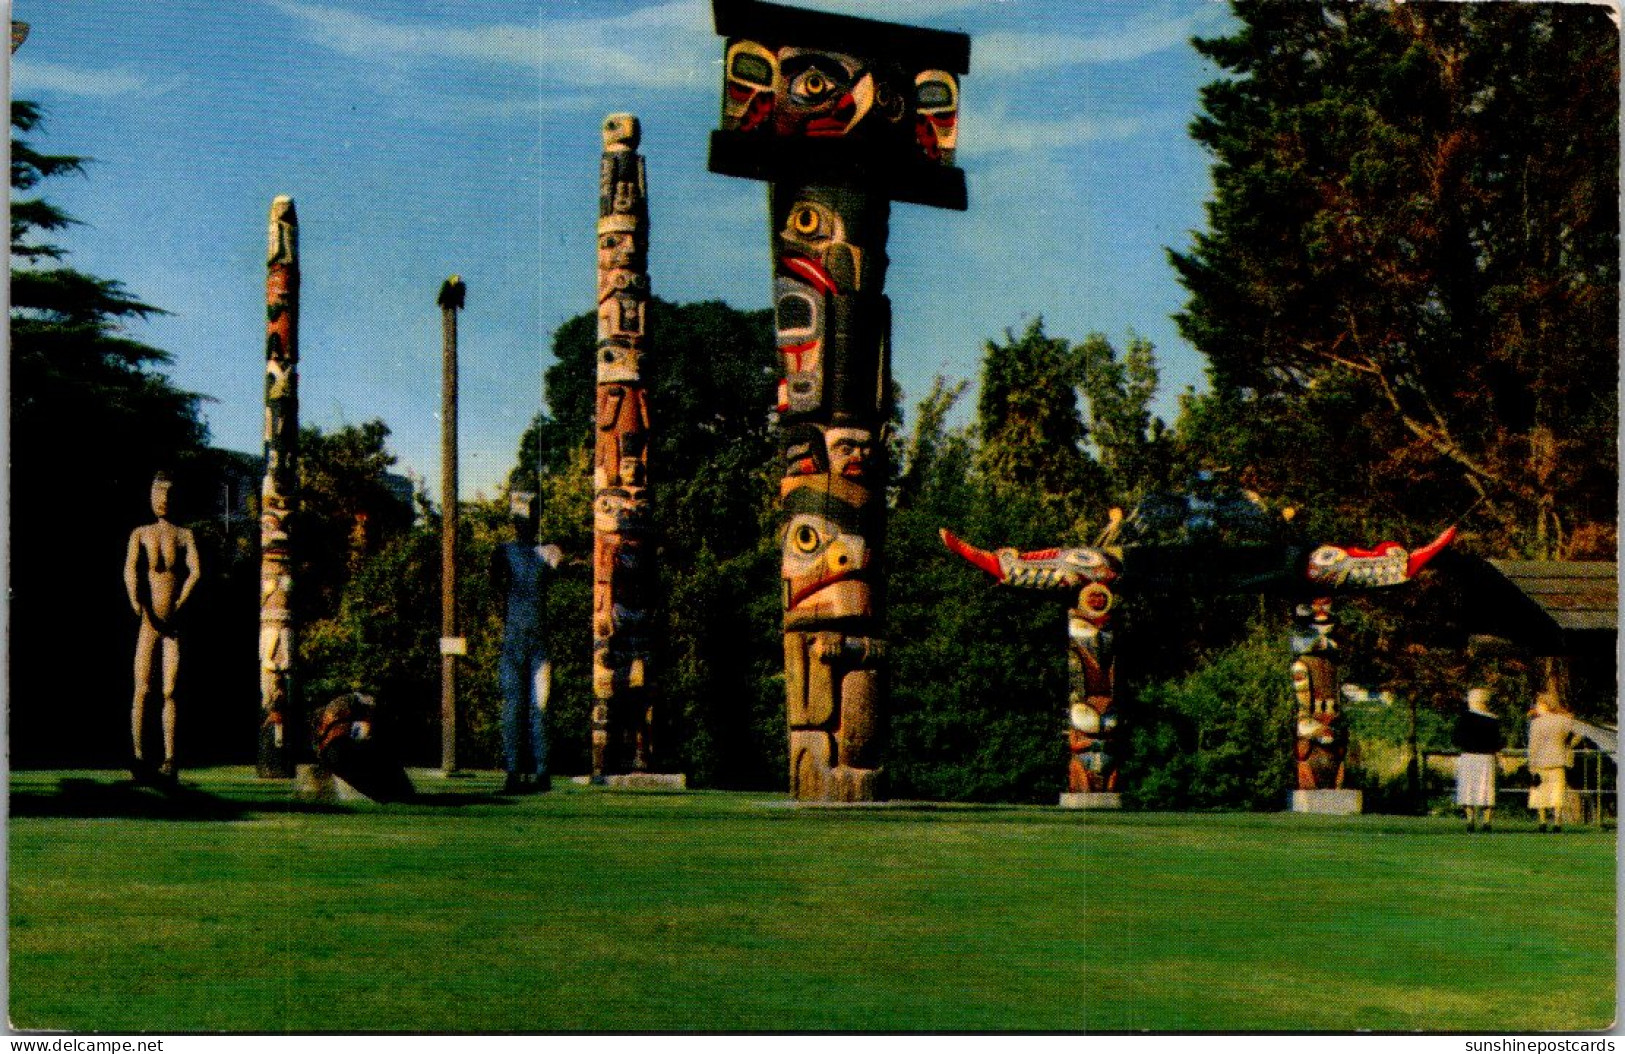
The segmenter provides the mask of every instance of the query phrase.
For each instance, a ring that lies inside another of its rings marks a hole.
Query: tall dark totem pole
[[[651,647],[649,632],[653,548],[648,538],[650,496],[648,486],[649,411],[641,361],[647,349],[647,310],[650,292],[647,270],[648,221],[645,165],[638,152],[640,125],[634,114],[610,114],[603,123],[598,230],[598,297],[594,487],[593,707],[591,714],[591,760],[593,777],[647,770],[652,766],[652,685],[648,670]]]
[[[785,372],[777,400],[784,454],[780,487],[785,666],[791,797],[810,800],[865,801],[878,798],[885,695],[883,621],[884,445],[881,441],[889,388],[890,303],[883,293],[891,200],[961,210],[967,208],[964,174],[952,165],[957,129],[959,77],[969,71],[968,36],[742,0],[714,0],[715,31],[726,38],[722,127],[711,136],[711,171],[768,181],[776,330]]]
[[[257,772],[264,779],[292,776],[292,722],[295,687],[296,633],[292,607],[293,569],[290,547],[290,522],[298,501],[297,441],[298,437],[297,383],[299,282],[298,225],[293,199],[279,195],[270,206],[267,266],[267,321],[264,454],[265,466],[260,502],[261,581],[259,653],[262,717],[257,756]]]

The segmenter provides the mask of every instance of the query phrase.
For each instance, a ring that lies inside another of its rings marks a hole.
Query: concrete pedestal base
[[[1290,807],[1292,812],[1331,815],[1359,815],[1363,809],[1363,796],[1361,791],[1348,789],[1337,790],[1321,789],[1317,790],[1293,790],[1290,796]]]
[[[579,784],[599,786],[615,789],[667,789],[686,790],[686,773],[628,773],[595,777],[585,776],[572,778],[572,782]]]
[[[1061,794],[1058,803],[1061,808],[1074,809],[1100,809],[1113,810],[1122,808],[1121,794],[1114,792],[1069,792]]]
[[[294,793],[296,798],[303,800],[333,803],[367,801],[367,797],[349,783],[318,766],[311,764],[302,764],[297,767],[294,779]]]

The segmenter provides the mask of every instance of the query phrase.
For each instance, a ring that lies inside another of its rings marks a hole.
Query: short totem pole
[[[1221,539],[1213,526],[1217,520],[1254,528],[1267,518],[1254,497],[1239,493],[1151,497],[1129,519],[1120,538],[1115,519],[1106,540],[1095,546],[1020,552],[1013,548],[984,551],[942,530],[944,545],[1006,586],[1079,593],[1068,619],[1070,689],[1067,734],[1071,760],[1063,805],[1082,808],[1118,807],[1121,723],[1116,704],[1115,652],[1110,618],[1121,590],[1150,595],[1160,590],[1276,593],[1294,601],[1293,680],[1297,702],[1297,786],[1300,792],[1340,789],[1347,738],[1337,711],[1335,668],[1331,661],[1331,594],[1400,585],[1411,580],[1455,535],[1451,528],[1425,547],[1410,551],[1391,541],[1372,549]]]
[[[287,778],[293,774],[290,730],[295,714],[296,629],[292,604],[293,570],[290,548],[290,522],[298,502],[297,442],[298,438],[297,380],[299,275],[298,262],[298,225],[293,199],[279,195],[270,206],[267,269],[267,323],[264,451],[265,465],[260,504],[261,583],[259,652],[262,717],[256,769],[262,778]]]
[[[884,447],[879,433],[888,407],[890,303],[883,293],[891,200],[962,210],[967,206],[963,173],[952,165],[957,129],[959,77],[970,68],[968,36],[812,12],[751,0],[714,0],[715,30],[726,38],[721,129],[710,140],[710,168],[717,173],[769,181],[776,330],[785,372],[778,401],[784,456],[780,495],[790,796],[801,800],[864,801],[880,797],[884,676],[882,541],[884,529]]]
[[[641,362],[646,351],[649,284],[647,272],[648,222],[645,166],[638,152],[640,124],[632,114],[611,114],[604,120],[598,227],[598,338],[594,476],[593,705],[591,716],[591,760],[593,777],[647,771],[653,762],[650,616],[652,547],[648,539],[650,495],[648,485],[649,412]]]

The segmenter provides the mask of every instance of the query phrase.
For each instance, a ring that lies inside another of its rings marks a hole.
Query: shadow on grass
[[[129,781],[106,782],[87,778],[66,778],[59,781],[54,790],[33,789],[13,790],[8,809],[11,817],[58,818],[149,819],[179,821],[241,821],[267,814],[332,814],[425,807],[432,810],[478,805],[511,805],[510,800],[483,793],[440,792],[415,794],[409,799],[386,806],[372,802],[340,803],[296,799],[292,797],[258,798],[251,801],[233,800],[184,783],[168,787],[156,787]]]

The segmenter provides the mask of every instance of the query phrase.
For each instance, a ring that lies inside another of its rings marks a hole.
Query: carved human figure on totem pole
[[[598,299],[594,481],[593,707],[591,713],[591,760],[593,777],[648,770],[652,766],[654,714],[650,624],[652,558],[648,461],[650,416],[642,359],[648,350],[647,316],[650,293],[647,271],[648,231],[646,169],[637,149],[642,131],[635,115],[611,114],[603,122],[598,231]]]
[[[279,778],[292,776],[292,739],[286,735],[294,706],[294,665],[296,656],[290,523],[298,502],[297,444],[298,436],[298,224],[293,199],[279,195],[270,210],[267,268],[267,315],[264,455],[266,465],[260,495],[261,580],[259,654],[262,714],[257,767],[260,777]]]
[[[123,576],[128,599],[140,621],[134,659],[134,689],[131,717],[133,756],[132,774],[140,781],[153,776],[143,747],[146,699],[151,695],[154,652],[158,652],[161,664],[163,760],[156,774],[171,781],[176,775],[176,688],[181,655],[178,617],[201,576],[201,566],[192,531],[169,521],[171,481],[160,471],[151,483],[150,502],[155,521],[134,529],[129,538]]]
[[[1116,684],[1110,615],[1116,600],[1114,590],[1179,583],[1180,587],[1215,592],[1272,592],[1309,597],[1295,607],[1293,683],[1298,703],[1297,769],[1299,789],[1326,789],[1340,787],[1348,737],[1337,707],[1330,593],[1396,586],[1411,580],[1455,535],[1451,527],[1426,547],[1410,551],[1391,541],[1370,549],[1325,545],[1312,548],[1271,544],[1223,546],[1198,537],[1188,544],[1055,548],[1022,553],[1010,547],[988,552],[966,543],[945,529],[940,532],[946,547],[1008,586],[1043,590],[1080,589],[1078,603],[1068,614],[1070,679],[1068,742],[1072,757],[1067,780],[1070,794],[1118,791],[1120,721],[1114,703]],[[1206,518],[1218,507],[1204,501],[1182,506],[1181,521],[1193,510]]]
[[[1331,597],[1317,597],[1295,604],[1290,642],[1294,658],[1290,671],[1295,701],[1296,769],[1297,790],[1342,789],[1349,735],[1339,704],[1339,688],[1335,659],[1337,644],[1331,633],[1335,630]]]
[[[968,37],[745,0],[714,0],[715,25],[725,42],[722,128],[711,136],[710,168],[722,174],[768,180],[775,323],[784,372],[776,400],[784,452],[780,489],[785,669],[790,794],[797,799],[863,801],[880,797],[885,662],[881,544],[884,528],[883,426],[889,399],[890,302],[883,293],[891,200],[965,209],[964,174],[954,167],[960,76],[968,70]]]

